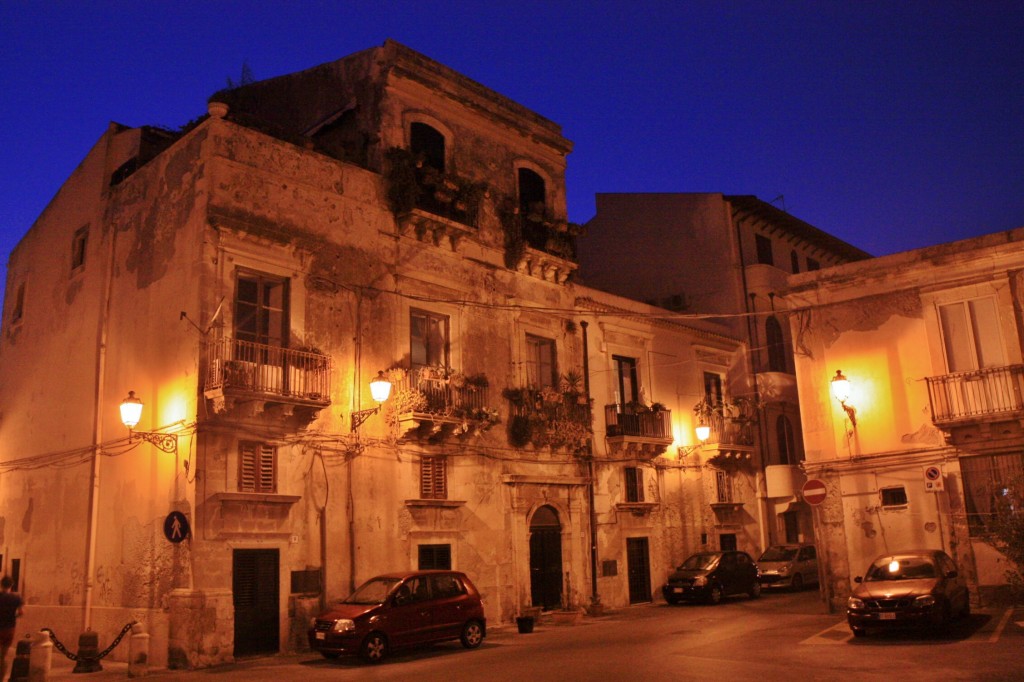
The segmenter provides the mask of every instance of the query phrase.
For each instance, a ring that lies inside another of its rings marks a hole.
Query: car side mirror
[[[860,584],[858,583],[862,583],[863,579],[861,576],[858,576],[854,578],[854,582]]]

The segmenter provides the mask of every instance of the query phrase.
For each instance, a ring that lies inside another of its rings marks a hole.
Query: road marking
[[[1007,609],[996,628],[993,632],[988,641],[991,643],[998,641],[998,640],[1002,633],[1012,614],[1014,609],[1012,607]]]
[[[852,638],[852,632],[848,629],[848,625],[846,621],[840,621],[834,625],[805,639],[800,642],[801,644],[824,643],[837,644],[846,642]]]

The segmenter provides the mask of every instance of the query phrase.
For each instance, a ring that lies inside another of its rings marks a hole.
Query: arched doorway
[[[531,597],[533,606],[539,606],[545,609],[562,608],[562,567],[561,544],[561,525],[556,510],[549,506],[542,506],[534,513],[530,525],[530,555]]]

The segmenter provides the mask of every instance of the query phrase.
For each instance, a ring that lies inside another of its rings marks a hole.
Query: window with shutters
[[[253,272],[239,272],[237,276],[234,310],[234,331],[236,340],[276,347],[285,347],[288,333],[288,283],[286,279]]]
[[[727,471],[721,470],[715,470],[716,479],[717,497],[717,503],[731,503],[735,502],[733,492],[732,480]]]
[[[995,301],[991,296],[938,306],[948,371],[952,373],[970,371],[991,367],[1001,366],[1005,364],[997,309]]]
[[[410,362],[414,366],[448,367],[448,348],[449,318],[445,315],[441,315],[420,310],[410,310]]]
[[[625,492],[626,502],[644,502],[643,476],[643,471],[636,467],[625,467],[624,471],[625,475]]]
[[[557,386],[557,375],[555,361],[555,344],[554,340],[526,334],[527,355],[526,359],[527,379],[527,385],[537,389]]]
[[[446,462],[444,457],[430,457],[426,456],[421,458],[420,473],[420,499],[447,499],[447,489]]]
[[[239,471],[238,484],[240,492],[271,493],[276,493],[276,447],[264,443],[252,442],[239,442]]]

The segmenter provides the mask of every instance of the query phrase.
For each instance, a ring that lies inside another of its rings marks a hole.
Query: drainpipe
[[[98,331],[98,338],[96,356],[96,377],[94,399],[93,450],[89,494],[89,512],[86,543],[85,581],[83,603],[83,632],[91,630],[91,618],[95,572],[100,490],[100,444],[103,440],[103,398],[105,391],[105,373],[116,247],[117,225],[111,225],[111,237]]]
[[[587,445],[588,478],[587,489],[590,521],[591,587],[591,612],[600,611],[600,596],[598,590],[597,566],[598,562],[597,517],[595,506],[595,473],[592,438],[588,438]],[[589,374],[588,330],[588,321],[581,321],[582,336],[584,391],[590,424],[593,424]]]
[[[754,316],[756,310],[754,305],[755,293],[749,292],[746,274],[746,267],[743,251],[742,231],[740,222],[733,218],[736,230],[737,249],[739,258],[742,287],[746,312],[746,320],[748,339],[749,371],[755,398],[755,404],[760,405],[759,389],[757,385],[754,347],[757,342],[757,328]],[[759,407],[759,424],[758,429],[760,445],[758,452],[762,459],[758,463],[759,473],[754,477],[757,484],[759,538],[762,552],[765,548],[772,535],[764,516],[770,516],[767,509],[767,497],[761,495],[761,484],[764,483],[765,452],[768,447],[766,432],[767,427],[764,423],[764,411]]]

